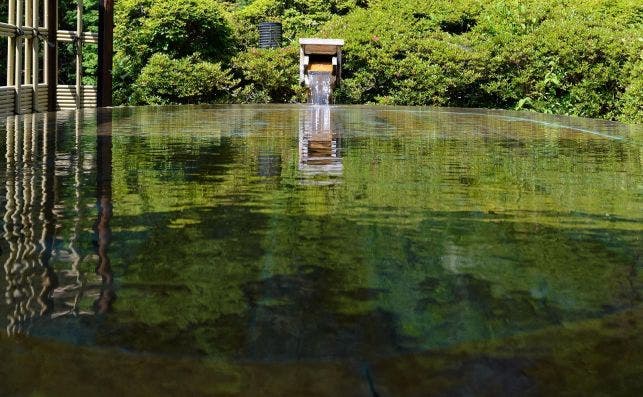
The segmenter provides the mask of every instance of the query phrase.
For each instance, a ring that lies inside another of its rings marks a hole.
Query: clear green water
[[[51,366],[95,355],[96,366],[83,369],[88,379],[114,356],[137,368],[153,367],[148,360],[187,361],[191,377],[202,363],[236,369],[234,387],[226,384],[226,393],[245,394],[256,379],[279,379],[265,393],[312,391],[302,383],[284,376],[290,364],[313,372],[331,395],[348,387],[355,394],[399,395],[403,383],[407,393],[421,395],[438,387],[407,378],[446,379],[457,373],[466,386],[446,386],[446,395],[464,395],[502,374],[497,395],[543,391],[542,373],[523,370],[560,347],[548,346],[559,336],[569,354],[607,341],[630,341],[622,350],[584,352],[608,362],[618,360],[634,373],[643,366],[640,355],[622,356],[639,345],[642,282],[641,241],[643,226],[642,129],[607,122],[510,112],[378,107],[220,106],[118,109],[113,111],[48,114],[6,120],[0,140],[1,260],[4,265],[0,286],[5,298],[0,307],[0,352],[7,358],[0,368],[6,375],[5,393],[57,395],[65,383],[43,382],[43,370],[24,356],[31,351]],[[634,319],[609,338],[599,331],[606,321],[623,321],[623,315]],[[626,394],[643,385],[626,371],[616,380]],[[186,391],[182,377],[170,374],[169,383]],[[77,395],[97,393],[90,381]],[[347,365],[348,376],[327,369]],[[343,384],[346,376],[358,378],[354,386]],[[429,376],[440,364],[451,369]],[[132,388],[126,394],[159,392]],[[195,394],[219,391],[214,385]],[[261,365],[261,376],[247,371]],[[459,356],[463,348],[476,358]]]

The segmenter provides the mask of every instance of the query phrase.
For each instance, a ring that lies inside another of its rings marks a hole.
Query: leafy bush
[[[334,17],[321,30],[322,36],[346,38],[344,53],[344,84],[336,93],[336,100],[352,103],[372,102],[411,105],[435,105],[533,109],[542,112],[626,120],[641,122],[641,90],[643,75],[639,73],[643,46],[640,33],[643,28],[643,7],[636,0],[587,0],[569,4],[551,0],[508,1],[486,0],[471,2],[462,0],[429,2],[393,0],[379,0],[367,10],[356,9],[343,18]]]
[[[194,57],[188,57],[177,60],[172,59],[166,54],[155,54],[150,59],[132,87],[133,91],[132,102],[136,104],[169,104],[219,102],[227,100],[233,87],[238,84],[238,80],[233,79],[231,71],[222,69],[221,63],[213,63],[201,61]]]
[[[297,38],[307,36],[345,38],[343,83],[334,94],[336,103],[371,103],[529,109],[541,112],[616,119],[629,122],[643,122],[643,39],[643,7],[638,0],[580,0],[575,2],[551,0],[438,0],[429,2],[421,0],[241,0],[233,4],[210,0],[120,0],[116,5],[115,102],[157,100],[151,93],[141,94],[139,75],[153,54],[161,53],[193,66],[203,62],[223,62],[223,68],[230,67],[241,81],[231,100],[243,102],[292,102],[306,99],[298,84]],[[265,20],[282,21],[287,49],[257,50],[257,23]],[[191,95],[174,95],[170,101],[187,100]],[[137,98],[131,98],[135,81],[139,91]],[[199,101],[208,96],[197,95]],[[172,87],[176,80],[166,82]]]
[[[620,98],[633,77],[623,73],[640,55],[642,47],[638,41],[632,39],[641,28],[640,23],[632,23],[631,14],[636,8],[631,1],[614,2],[613,7],[621,9],[617,15],[611,14],[602,9],[606,2],[588,1],[572,9],[550,4],[539,9],[535,5],[531,11],[540,10],[540,15],[514,23],[516,33],[500,32],[500,26],[507,26],[505,18],[497,17],[497,21],[480,26],[480,39],[501,40],[500,45],[488,49],[490,56],[489,70],[493,73],[482,88],[508,106],[526,104],[531,108],[540,112],[577,115],[591,117],[618,118],[621,113]]]
[[[201,59],[211,62],[221,61],[226,62],[234,52],[235,41],[228,14],[217,0],[121,0],[115,4],[115,27],[114,92],[116,103],[126,103],[130,101],[131,87],[139,74],[153,55],[159,53],[165,54],[174,59],[189,57],[197,53]]]
[[[235,94],[235,99],[240,102],[260,103],[271,102],[297,102],[304,99],[304,89],[299,86],[299,54],[298,47],[291,46],[286,48],[270,49],[254,49],[238,54],[233,60],[233,67],[244,83],[244,86],[237,90]]]
[[[639,59],[639,61],[630,66],[628,75],[629,85],[625,87],[625,91],[619,102],[621,114],[619,118],[623,121],[633,123],[643,123],[643,77],[643,59]]]
[[[236,14],[240,22],[250,26],[254,26],[263,21],[282,21],[284,38],[289,42],[294,41],[299,37],[316,33],[319,28],[334,15],[344,15],[358,7],[362,7],[367,4],[367,0],[256,0],[239,9]]]

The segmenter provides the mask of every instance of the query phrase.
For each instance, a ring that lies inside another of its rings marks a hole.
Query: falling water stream
[[[309,72],[310,86],[310,92],[309,103],[315,105],[328,105],[330,102],[331,89],[332,75],[326,72]]]

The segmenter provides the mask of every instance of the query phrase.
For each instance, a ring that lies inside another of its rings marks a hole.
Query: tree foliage
[[[154,54],[164,54],[174,59],[180,59],[197,55],[205,61],[214,62],[228,60],[233,52],[234,43],[233,32],[228,20],[227,14],[221,3],[215,0],[177,0],[169,2],[162,0],[125,0],[117,3],[116,10],[115,47],[116,51],[114,69],[115,98],[117,103],[125,103],[132,101],[133,85]],[[176,97],[181,97],[181,93],[177,93]]]
[[[233,100],[245,102],[289,102],[302,98],[296,85],[297,39],[306,36],[337,37],[345,39],[343,85],[335,93],[337,103],[370,103],[528,109],[542,112],[643,122],[642,66],[643,42],[639,36],[643,26],[643,8],[634,0],[587,0],[571,3],[548,0],[509,1],[489,0],[468,1],[370,0],[248,0],[226,5],[212,0],[182,0],[170,3],[153,0],[126,0],[117,5],[117,95],[120,102],[130,101],[131,86],[151,55],[160,52],[178,60],[198,52],[205,61],[222,61],[241,80]],[[260,21],[280,21],[283,26],[285,49],[280,52],[256,50],[258,36],[256,26]]]
[[[643,39],[643,8],[637,0],[582,0],[574,3],[549,0],[464,0],[427,2],[418,0],[246,0],[230,3],[217,0],[123,0],[116,3],[115,58],[115,102],[123,104],[137,102],[154,96],[133,96],[137,80],[154,54],[164,54],[183,66],[188,57],[193,68],[201,61],[220,65],[240,80],[231,100],[246,102],[290,102],[303,99],[297,85],[297,39],[306,36],[337,37],[345,39],[343,84],[335,93],[337,103],[369,103],[507,108],[617,120],[638,123],[643,122]],[[257,22],[278,21],[283,24],[285,50],[257,51]],[[73,79],[73,46],[62,44],[61,49],[61,82],[71,83]],[[84,84],[93,84],[96,65],[95,47],[86,46]],[[75,25],[75,0],[60,0],[62,27]],[[85,24],[90,31],[96,27],[96,0],[85,0]],[[205,89],[197,97],[220,101]],[[0,45],[0,56],[5,59],[6,45]],[[4,80],[6,64],[0,65],[0,74]],[[0,16],[7,11],[4,2],[0,7]],[[173,98],[185,98],[179,91]]]
[[[238,54],[233,61],[233,67],[242,78],[245,85],[236,92],[236,100],[243,102],[298,102],[305,99],[304,93],[298,82],[299,71],[298,66],[299,51],[295,46],[285,48],[260,50],[252,49]]]
[[[76,67],[75,62],[76,50],[76,45],[72,43],[67,43],[59,42],[59,84],[75,84],[76,80]],[[82,83],[86,85],[95,85],[98,60],[97,47],[95,44],[84,44],[83,46]],[[77,0],[58,0],[59,18],[59,29],[76,31],[77,9]],[[83,31],[92,32],[98,32],[98,0],[82,0],[84,8],[83,13]]]
[[[531,109],[541,112],[637,121],[642,121],[640,84],[642,74],[634,72],[642,62],[643,43],[640,39],[643,19],[643,10],[638,2],[629,0],[612,1],[588,0],[569,4],[546,0],[518,1],[439,1],[435,2],[379,0],[366,10],[357,9],[345,17],[335,17],[321,29],[322,35],[346,38],[344,77],[346,82],[337,95],[339,101],[355,103],[369,102],[410,105],[471,106],[478,107]]]

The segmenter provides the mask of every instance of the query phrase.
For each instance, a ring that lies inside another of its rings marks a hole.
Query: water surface
[[[0,186],[4,301],[0,306],[0,353],[7,358],[0,366],[0,395],[59,394],[62,389],[71,395],[176,393],[221,394],[417,395],[542,394],[557,387],[630,393],[643,386],[636,375],[642,371],[641,351],[641,233],[642,227],[641,128],[600,121],[522,113],[473,110],[334,106],[216,106],[147,108],[71,112],[8,118],[0,142]],[[123,388],[126,376],[141,377],[141,386]],[[595,384],[575,373],[580,369],[594,373]],[[106,389],[90,381],[92,377],[111,379]],[[145,382],[175,366],[179,368],[156,382]],[[61,377],[77,379],[73,389]]]

